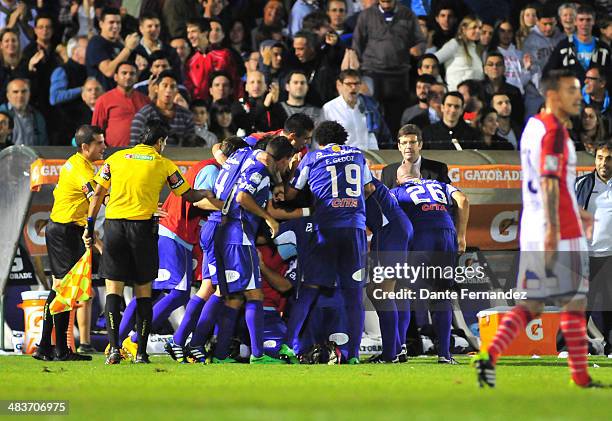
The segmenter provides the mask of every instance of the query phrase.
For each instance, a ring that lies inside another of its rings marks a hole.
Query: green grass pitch
[[[560,420],[609,419],[612,408],[612,389],[584,390],[569,386],[566,360],[503,357],[498,367],[498,386],[494,390],[478,388],[473,370],[466,357],[458,357],[461,366],[439,366],[434,358],[414,358],[402,365],[314,366],[184,365],[178,364],[164,356],[152,356],[152,365],[135,365],[124,362],[118,366],[104,366],[102,356],[98,355],[89,363],[51,363],[37,361],[28,356],[0,357],[0,399],[54,399],[69,400],[70,418],[89,420],[152,420],[156,419],[251,420],[465,420],[480,419],[524,421],[533,419]],[[593,357],[589,359],[590,375],[603,382],[612,384],[612,359]]]

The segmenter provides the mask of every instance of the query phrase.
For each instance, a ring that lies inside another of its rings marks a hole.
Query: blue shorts
[[[263,334],[264,344],[264,353],[273,357],[278,357],[278,353],[282,344],[285,339],[287,328],[285,323],[276,309],[264,307],[264,330]]]
[[[171,238],[164,236],[159,236],[158,241],[159,266],[157,279],[152,284],[152,288],[158,290],[170,290],[174,289],[184,291],[189,289],[193,280],[193,266],[192,251],[188,249],[177,241]]]
[[[259,261],[256,249],[254,245],[224,244],[222,241],[215,249],[218,284],[222,295],[232,294],[261,288],[261,280],[259,266]]]
[[[398,263],[402,264],[408,262],[408,253],[411,242],[413,238],[413,228],[409,219],[402,216],[389,221],[389,223],[373,234],[370,244],[370,250],[373,263],[379,266],[387,266],[391,267]]]
[[[307,251],[308,255],[301,261],[312,262],[302,267],[303,280],[305,284],[327,287],[354,288],[364,287],[367,246],[367,240],[365,230],[354,228],[337,228],[335,229],[318,229],[316,244]]]
[[[203,251],[202,270],[202,280],[211,279],[213,285],[218,285],[216,266],[216,261],[214,253],[214,238],[216,230],[220,223],[213,221],[207,221],[201,229],[200,234],[200,245]]]
[[[423,265],[445,267],[455,267],[457,264],[458,251],[457,238],[455,230],[449,229],[444,229],[418,230],[415,231],[411,249],[410,260],[414,266]],[[454,279],[440,278],[435,279],[417,280],[417,285],[424,280],[424,284],[439,290],[448,289],[454,285]]]

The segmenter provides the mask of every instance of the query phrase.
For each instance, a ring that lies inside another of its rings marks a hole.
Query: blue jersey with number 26
[[[450,210],[453,204],[451,196],[457,189],[452,186],[436,180],[412,180],[392,189],[391,192],[398,200],[399,204],[406,213],[411,221],[415,230],[424,229],[455,229]]]
[[[372,181],[372,176],[366,165],[365,158],[359,149],[345,145],[329,144],[318,150],[307,153],[298,166],[296,174],[290,185],[301,191],[308,184],[314,197],[315,205],[314,221],[319,228],[356,228],[365,229],[365,203],[363,191],[363,186]]]

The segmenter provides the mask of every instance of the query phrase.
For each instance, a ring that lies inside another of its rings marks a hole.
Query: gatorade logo
[[[517,239],[518,231],[519,210],[514,211],[504,211],[497,214],[493,219],[491,223],[490,232],[491,237],[495,242],[504,243],[511,242]]]
[[[544,333],[541,319],[535,319],[526,324],[525,332],[528,338],[534,341],[541,341],[544,337]]]

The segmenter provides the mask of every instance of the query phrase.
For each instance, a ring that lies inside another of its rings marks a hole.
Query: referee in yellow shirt
[[[106,301],[105,310],[110,349],[106,364],[119,364],[121,359],[119,348],[118,332],[120,321],[120,307],[125,283],[133,286],[137,302],[138,353],[134,359],[134,363],[150,363],[146,350],[152,317],[151,283],[158,275],[158,246],[157,225],[153,218],[158,206],[159,196],[165,184],[169,185],[172,193],[190,202],[196,202],[204,198],[212,198],[212,192],[193,190],[172,161],[161,156],[168,136],[168,128],[159,121],[150,121],[140,139],[141,143],[134,147],[116,152],[108,158],[94,179],[97,185],[88,210],[88,228],[84,236],[87,246],[93,244],[88,232],[93,232],[93,224],[105,196],[110,188],[110,197],[106,207],[103,244],[104,248],[99,270],[100,277],[106,279]]]
[[[93,194],[95,184],[93,180],[95,173],[94,161],[102,159],[106,148],[103,130],[95,126],[83,125],[74,133],[78,151],[68,159],[61,169],[57,186],[54,190],[54,202],[50,217],[50,221],[46,227],[46,244],[55,288],[85,252],[81,238],[85,228],[90,198]],[[56,295],[53,288],[48,297],[44,310],[42,336],[38,347],[32,356],[38,360],[78,361],[91,360],[91,356],[73,353],[67,345],[67,332],[69,321],[69,311],[50,316],[49,307]],[[51,335],[54,324],[56,332],[55,354],[51,345]]]

